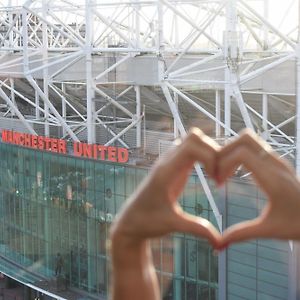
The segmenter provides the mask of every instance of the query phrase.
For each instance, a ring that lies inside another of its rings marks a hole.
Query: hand
[[[224,183],[227,178],[231,176],[239,165],[243,165],[246,169],[250,171],[255,181],[266,194],[268,198],[268,202],[262,211],[261,215],[256,219],[240,223],[232,226],[224,231],[222,243],[223,248],[234,242],[238,242],[249,239],[260,238],[295,239],[294,240],[300,239],[300,183],[292,167],[284,160],[271,150],[270,146],[249,130],[245,130],[240,137],[224,147],[218,154],[218,161],[217,180],[219,184]]]
[[[155,300],[160,299],[159,287],[152,259],[149,239],[161,237],[169,233],[176,232],[190,233],[207,239],[215,247],[220,248],[221,236],[211,223],[205,219],[187,214],[180,207],[177,200],[183,189],[195,162],[202,162],[210,176],[215,175],[217,153],[220,147],[198,129],[192,129],[180,145],[169,151],[167,155],[158,161],[149,175],[126,203],[117,216],[110,231],[112,264],[112,300]]]
[[[156,163],[151,173],[127,202],[125,206],[117,217],[111,230],[111,235],[115,242],[121,237],[137,243],[146,239],[160,237],[172,232],[184,232],[207,238],[212,245],[216,247],[220,240],[220,235],[210,222],[205,219],[187,214],[182,210],[177,201],[193,168],[195,162],[202,162],[207,172],[211,177],[215,175],[217,153],[220,147],[211,139],[205,135],[198,128],[193,128],[180,145],[173,149],[165,156]]]

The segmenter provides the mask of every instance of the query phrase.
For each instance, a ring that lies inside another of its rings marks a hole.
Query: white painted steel
[[[236,0],[189,0],[149,0],[105,1],[87,0],[77,3],[70,1],[28,0],[23,5],[10,8],[0,7],[0,108],[2,124],[12,127],[12,120],[28,132],[43,134],[49,135],[55,132],[58,137],[107,144],[115,144],[134,149],[143,147],[146,154],[156,155],[158,140],[167,140],[185,133],[195,119],[205,120],[212,129],[211,136],[222,142],[235,135],[244,127],[250,127],[268,141],[281,155],[292,158],[299,147],[299,124],[295,120],[296,87],[299,106],[299,85],[294,72],[298,55],[295,51],[299,32],[298,20],[292,20],[289,15],[292,9],[283,10],[280,23],[271,20],[272,2],[265,0],[258,7],[254,1]],[[196,169],[221,230],[222,220],[201,169],[198,165]],[[288,29],[283,26],[284,22],[294,22]],[[141,126],[142,118],[144,123],[144,133]],[[297,168],[300,163],[297,155]]]
[[[222,233],[222,217],[216,204],[213,196],[211,192],[210,188],[199,163],[195,163],[195,169],[203,188],[216,219],[219,229]],[[180,134],[182,137],[186,136],[186,129],[185,129],[181,119],[176,105],[166,84],[161,84],[161,87],[165,96],[173,116],[179,130]]]

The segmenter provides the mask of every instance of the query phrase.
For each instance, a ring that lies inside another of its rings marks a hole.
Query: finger
[[[233,150],[228,156],[223,158],[219,160],[218,171],[218,184],[223,183],[234,171],[238,166],[242,165],[246,166],[244,167],[251,172],[254,179],[261,188],[266,192],[270,199],[272,199],[274,195],[278,195],[279,191],[280,193],[284,182],[289,182],[291,178],[294,178],[294,175],[290,173],[290,171],[285,168],[286,165],[276,158],[271,157],[266,161],[262,160],[254,153],[249,148],[242,145]]]
[[[175,150],[174,155],[169,157],[170,158],[168,162],[170,166],[174,169],[181,169],[188,165],[194,165],[195,162],[200,162],[204,165],[207,172],[210,175],[214,174],[215,170],[216,154],[218,148],[219,150],[219,145],[214,141],[203,133],[200,129],[196,128],[192,128],[179,146]]]
[[[179,216],[178,220],[176,220],[176,231],[190,234],[203,238],[207,239],[213,247],[214,248],[219,248],[221,241],[221,236],[217,229],[207,220],[203,218],[194,216],[183,212]]]
[[[270,227],[261,220],[261,218],[257,218],[255,219],[239,223],[230,227],[223,232],[223,237],[221,243],[221,247],[219,248],[225,248],[229,246],[230,244],[244,241],[252,239],[263,238],[271,237],[270,236]]]
[[[229,143],[223,147],[222,152],[225,155],[229,153],[236,147],[240,145],[244,145],[249,147],[251,149],[257,153],[259,153],[262,149],[271,153],[272,151],[272,147],[252,130],[248,128],[245,129],[244,129],[240,132],[238,137],[236,137]]]
[[[282,169],[289,172],[290,174],[294,174],[294,170],[286,160],[280,158],[272,149],[270,145],[257,135],[251,130],[246,129],[241,132],[241,136],[237,138],[230,143],[223,147],[223,148],[218,154],[218,160],[221,161],[233,152],[237,148],[242,147],[242,146],[246,148],[256,156],[256,163],[260,165],[260,166],[265,165],[272,165]]]
[[[183,140],[180,145],[169,151],[169,153],[162,159],[158,161],[154,169],[157,174],[161,173],[162,180],[167,180],[171,181],[178,176],[179,171],[187,170],[187,168],[189,172],[193,166],[195,162],[199,162],[203,163],[205,167],[207,172],[210,176],[214,175],[216,168],[216,152],[220,149],[219,145],[203,133],[200,129],[196,128],[192,128],[188,134]]]
[[[263,161],[248,147],[244,145],[239,145],[231,151],[227,156],[224,156],[219,159],[218,170],[218,179],[222,182],[234,172],[237,167],[241,165],[241,164],[245,166],[247,170],[253,172],[253,175],[262,186],[267,186],[271,184],[270,177],[269,179],[270,173],[270,166],[272,166],[269,161],[268,168],[263,166]]]

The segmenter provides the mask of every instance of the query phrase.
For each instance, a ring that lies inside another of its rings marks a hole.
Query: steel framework
[[[141,148],[144,144],[142,125],[147,110],[160,110],[162,105],[169,109],[167,113],[174,121],[174,137],[183,136],[190,125],[186,120],[190,117],[204,118],[214,128],[209,133],[221,142],[235,135],[243,127],[252,128],[271,144],[280,155],[295,159],[300,124],[296,115],[297,98],[300,83],[294,68],[299,69],[299,42],[298,1],[278,1],[277,6],[284,5],[274,21],[274,8],[269,0],[168,0],[70,1],[28,0],[20,5],[12,1],[2,1],[0,9],[0,76],[1,120],[21,121],[25,130],[33,134],[40,133],[78,141],[84,139],[91,143],[97,142],[100,128],[107,133],[106,145],[116,143],[129,148]],[[219,226],[222,231],[222,217],[211,193],[201,167],[197,164],[196,169]],[[133,144],[128,143],[124,137],[129,131],[134,132],[135,140]],[[296,164],[299,171],[300,161],[299,155]]]

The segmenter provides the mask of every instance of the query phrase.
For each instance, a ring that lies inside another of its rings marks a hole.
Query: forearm
[[[137,242],[133,242],[126,238],[122,237],[118,238],[114,237],[111,241],[111,252],[112,266],[113,270],[112,275],[111,300],[156,300],[160,299],[157,277],[153,264],[150,243],[147,241]]]

